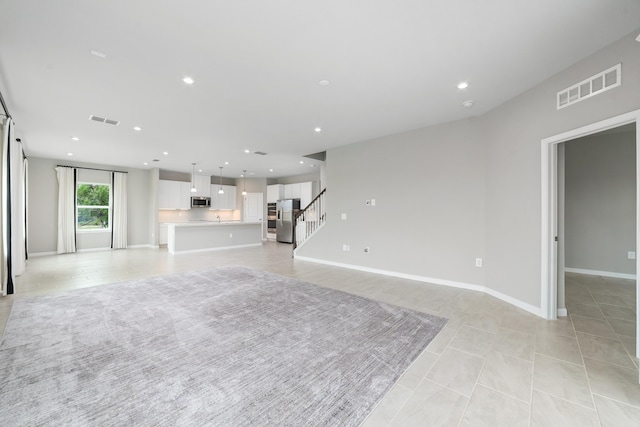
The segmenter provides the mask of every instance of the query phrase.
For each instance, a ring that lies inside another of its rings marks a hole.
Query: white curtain
[[[12,272],[15,276],[22,274],[25,268],[26,255],[25,214],[26,210],[25,199],[25,180],[24,157],[22,144],[14,139],[10,144],[10,172],[11,178],[10,182],[11,192],[11,250]]]
[[[1,145],[0,150],[0,179],[1,183],[0,190],[0,233],[1,237],[0,252],[0,295],[5,296],[13,293],[13,279],[11,270],[10,253],[10,197],[9,174],[9,144],[12,125],[12,120],[8,118],[0,122]]]
[[[76,238],[75,233],[76,211],[75,195],[76,191],[75,184],[76,169],[68,167],[56,167],[57,176],[59,185],[58,196],[58,234],[57,251],[59,254],[64,253],[76,252]]]
[[[113,200],[112,231],[112,249],[127,249],[127,173],[113,172],[112,176],[113,188]]]

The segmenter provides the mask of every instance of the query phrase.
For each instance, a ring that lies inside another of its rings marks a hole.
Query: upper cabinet
[[[158,209],[171,209],[175,210],[178,209],[185,210],[190,209],[191,204],[190,201],[191,194],[190,189],[191,187],[189,182],[163,180],[159,180],[158,185]]]
[[[197,197],[211,197],[211,177],[209,176],[198,175],[194,175],[194,184],[197,192],[192,193],[192,196]]]
[[[210,184],[211,202],[211,210],[236,210],[236,186],[226,185]],[[218,192],[221,187],[225,193],[219,194]]]
[[[278,200],[285,199],[300,199],[300,204],[301,208],[305,207],[313,200],[314,194],[314,182],[301,182],[303,183],[285,184],[276,184],[267,186],[267,203],[274,203]]]
[[[277,202],[277,201],[285,198],[284,195],[284,187],[286,186],[279,184],[276,184],[272,185],[268,185],[267,188],[267,203],[273,203]]]

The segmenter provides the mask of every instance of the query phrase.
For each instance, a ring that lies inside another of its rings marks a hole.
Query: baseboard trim
[[[81,249],[77,249],[76,252],[78,253],[95,252],[106,251],[110,251],[113,249],[109,247],[104,247],[102,248],[97,248]]]
[[[170,254],[177,255],[196,253],[204,252],[208,252],[222,250],[234,249],[239,248],[243,248],[261,246],[262,242],[260,243],[249,244],[241,245],[227,246],[214,248],[210,248],[191,250],[169,252]]]
[[[141,244],[137,245],[128,245],[127,248],[128,249],[142,248],[146,248],[157,249],[158,247],[158,246],[150,244]]]
[[[34,257],[38,257],[56,255],[57,253],[56,251],[52,251],[50,252],[44,252],[32,253],[28,253],[28,257],[30,258]]]
[[[295,259],[327,265],[355,270],[377,274],[428,283],[482,292],[488,294],[508,303],[540,317],[544,317],[540,308],[481,285],[435,278],[392,271],[336,262],[301,256],[294,255]]]
[[[606,277],[636,280],[636,275],[634,274],[611,272],[595,270],[584,269],[565,267],[564,272],[575,273],[589,275],[602,276]]]
[[[568,313],[567,308],[558,308],[557,311],[557,316],[560,317],[567,317],[568,315]]]

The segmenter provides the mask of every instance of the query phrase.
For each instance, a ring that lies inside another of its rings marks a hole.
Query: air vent
[[[93,115],[90,115],[89,118],[90,120],[102,123],[104,123],[112,125],[118,125],[119,123],[119,121],[108,119]]]
[[[557,93],[557,110],[561,109],[573,104],[621,85],[621,63],[595,75]]]
[[[254,151],[253,154],[260,155],[264,156],[268,154],[267,153],[259,151]]]

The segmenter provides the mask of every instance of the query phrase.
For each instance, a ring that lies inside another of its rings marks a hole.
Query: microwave
[[[211,198],[209,197],[191,197],[191,207],[194,208],[210,208],[211,206]]]

